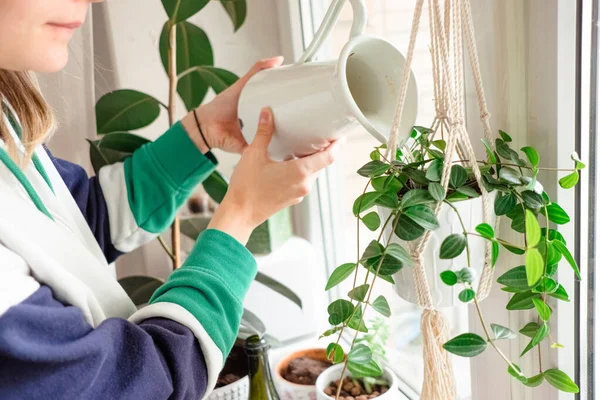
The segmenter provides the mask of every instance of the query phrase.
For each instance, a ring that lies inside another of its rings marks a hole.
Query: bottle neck
[[[248,362],[250,385],[250,395],[249,400],[280,400],[276,391],[271,371],[268,355],[269,346],[264,340],[257,337],[250,337],[246,343],[246,353],[248,357]]]

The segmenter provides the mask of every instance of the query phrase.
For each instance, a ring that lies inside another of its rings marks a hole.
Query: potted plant
[[[315,386],[317,379],[326,369],[330,368],[333,364],[328,360],[325,348],[309,348],[293,352],[284,357],[278,362],[274,368],[274,378],[276,387],[279,394],[283,400],[289,399],[298,400],[315,400]]]
[[[448,287],[447,293],[462,302],[472,304],[479,315],[484,337],[474,333],[463,333],[444,344],[444,350],[459,356],[474,357],[490,347],[507,363],[507,372],[527,386],[538,386],[545,381],[564,392],[578,392],[578,387],[565,373],[555,368],[544,368],[540,361],[539,374],[526,374],[498,348],[496,341],[513,339],[518,335],[509,328],[493,323],[489,324],[479,305],[476,282],[483,256],[474,257],[475,245],[483,240],[491,242],[493,265],[507,252],[521,256],[517,265],[497,279],[503,290],[513,294],[506,307],[510,311],[536,309],[538,317],[521,328],[519,333],[531,338],[521,355],[540,347],[542,341],[552,340],[549,322],[552,315],[551,301],[569,301],[569,295],[556,278],[558,263],[564,259],[573,270],[576,277],[580,278],[579,269],[557,227],[569,222],[570,218],[560,205],[552,201],[538,180],[539,172],[550,168],[541,167],[539,153],[532,147],[523,147],[520,152],[511,148],[512,138],[501,130],[494,147],[484,139],[488,158],[478,162],[486,192],[498,192],[494,202],[494,212],[497,218],[509,220],[511,228],[522,238],[519,242],[502,239],[490,224],[473,221],[471,207],[459,207],[480,198],[481,194],[476,188],[473,169],[464,166],[465,160],[452,160],[448,191],[440,183],[440,171],[446,156],[446,141],[432,137],[433,130],[416,126],[412,133],[413,143],[403,152],[398,151],[393,159],[386,159],[384,152],[385,146],[377,147],[370,155],[371,160],[357,172],[367,180],[364,192],[356,199],[353,210],[358,222],[380,234],[354,262],[346,263],[334,270],[327,284],[327,290],[354,275],[354,283],[346,299],[336,300],[328,306],[330,328],[323,336],[336,336],[337,340],[327,348],[328,356],[337,365],[338,378],[346,377],[348,371],[359,376],[382,376],[382,371],[368,344],[358,343],[358,334],[368,332],[363,316],[369,307],[387,318],[392,314],[384,296],[374,298],[373,289],[378,280],[395,284],[397,292],[408,299],[414,292],[413,284],[399,273],[410,270],[414,260],[406,247],[429,231],[434,232],[444,225],[452,225],[455,231],[441,234],[440,241],[429,250],[434,262],[462,259],[447,269],[437,272],[437,276],[430,281],[440,288]],[[573,154],[574,167],[558,182],[563,189],[570,189],[578,183],[580,170],[586,166]],[[346,359],[340,341],[343,333],[353,329],[353,338]],[[439,219],[433,209],[439,201],[457,218],[449,220],[443,210]],[[364,268],[368,277],[363,281],[357,281],[358,270]],[[338,398],[345,388],[343,379],[334,397]],[[372,211],[375,206],[386,210],[380,213]],[[552,342],[552,348],[561,348],[560,344]]]

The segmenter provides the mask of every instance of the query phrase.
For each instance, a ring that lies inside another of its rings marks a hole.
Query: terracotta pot
[[[328,362],[326,355],[326,349],[322,348],[315,348],[313,349],[305,349],[290,354],[279,361],[274,370],[274,377],[276,388],[282,400],[316,400],[315,385],[303,385],[290,382],[283,378],[291,361],[301,357],[307,357],[316,360]]]

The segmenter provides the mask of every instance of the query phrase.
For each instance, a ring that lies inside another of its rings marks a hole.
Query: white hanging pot
[[[444,203],[438,216],[440,227],[432,232],[423,252],[423,261],[433,302],[436,307],[451,307],[462,303],[458,298],[458,294],[465,288],[461,283],[450,287],[441,281],[440,274],[446,270],[459,271],[468,266],[466,251],[454,259],[439,259],[440,247],[445,238],[452,234],[463,234],[463,228],[455,212],[451,207]],[[482,197],[452,203],[458,211],[468,232],[475,232],[475,227],[484,222]],[[402,269],[393,276],[395,283],[395,291],[402,299],[418,305],[417,290],[413,274],[413,266],[405,265]],[[470,235],[468,239],[473,280],[472,285],[476,292],[484,266],[486,239]],[[394,233],[392,242],[400,244],[408,250],[410,249],[408,243],[401,240]],[[379,213],[382,220],[386,220],[391,211],[385,208],[379,207]],[[389,223],[383,237],[390,237],[392,227]],[[495,199],[490,192],[490,200]]]
[[[391,130],[405,65],[405,57],[392,45],[383,39],[363,35],[367,21],[367,12],[364,0],[349,0],[353,7],[354,15],[350,41],[346,44],[337,60],[321,62],[311,62],[331,32],[345,3],[345,0],[333,0],[323,22],[303,56],[294,64],[260,72],[249,81],[242,92],[239,103],[239,116],[243,123],[243,133],[248,144],[252,141],[256,132],[260,110],[264,107],[271,107],[274,114],[276,131],[268,150],[270,156],[275,160],[284,160],[311,154],[327,146],[330,141],[338,139],[358,124],[365,128],[370,134],[383,143],[387,142]],[[415,122],[418,108],[418,95],[416,81],[411,72],[400,132],[407,136]]]

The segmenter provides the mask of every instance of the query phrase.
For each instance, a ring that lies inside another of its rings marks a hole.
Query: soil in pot
[[[366,384],[362,379],[345,379],[342,388],[340,395],[340,400],[364,400],[375,399],[389,390],[389,385],[385,382],[377,381],[373,383]],[[324,393],[335,399],[340,382],[340,379],[330,383],[328,387],[324,389]]]
[[[312,358],[308,356],[301,356],[290,361],[285,370],[281,372],[282,377],[286,380],[293,383],[303,385],[315,385],[317,379],[320,374],[332,365],[331,362]]]
[[[226,360],[224,367],[219,376],[215,390],[233,383],[243,378],[248,375],[248,361],[244,349],[241,345],[236,344],[233,348]]]

